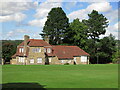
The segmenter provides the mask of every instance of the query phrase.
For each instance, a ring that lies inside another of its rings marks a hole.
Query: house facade
[[[29,36],[25,35],[24,37],[24,41],[20,44],[17,47],[17,49],[16,53],[12,56],[12,60],[10,62],[11,64],[24,65],[31,65],[36,64],[40,65],[51,64],[49,65],[56,64],[64,64],[62,65],[67,64],[89,64],[89,57],[90,55],[83,50],[76,46],[70,46],[54,45],[50,45],[49,43],[49,39],[45,39],[45,42],[44,40],[34,39],[29,39]]]

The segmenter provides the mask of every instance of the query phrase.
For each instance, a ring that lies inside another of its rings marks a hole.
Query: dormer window
[[[47,48],[47,53],[51,53],[51,48]]]
[[[22,53],[23,53],[24,49],[23,48],[19,48],[19,52]]]

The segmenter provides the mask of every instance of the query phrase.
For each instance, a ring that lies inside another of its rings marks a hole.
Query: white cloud
[[[108,26],[108,27],[106,31],[105,35],[101,35],[100,37],[102,38],[106,36],[109,36],[110,34],[114,35],[117,40],[118,38],[118,29],[119,31],[118,26],[120,25],[120,21],[114,24],[115,25]]]
[[[31,6],[32,6],[36,5],[34,3],[26,2],[2,2],[1,4],[0,2],[0,6],[1,10],[0,8],[0,14],[1,16],[8,15],[20,12],[26,10],[27,10],[31,8]]]
[[[109,19],[109,22],[114,22],[118,21],[118,9],[114,10],[109,11],[107,14],[104,15]]]
[[[78,18],[81,20],[83,19],[87,19],[87,13],[85,9],[80,10],[76,11],[75,11],[69,14],[68,17],[71,21],[72,20]]]
[[[0,3],[0,22],[13,21],[13,20],[18,22],[24,20],[26,16],[26,15],[21,12],[23,11],[31,9],[29,8],[34,8],[38,5],[35,1],[34,3],[32,2],[4,2]]]
[[[13,37],[18,35],[22,33],[28,33],[28,30],[22,29],[16,29],[18,30],[13,30],[8,32],[6,36],[7,37]]]
[[[63,3],[65,4],[65,8],[68,10],[69,10],[75,6],[78,7],[82,7],[83,5],[82,4],[78,5],[77,4],[76,6],[77,2],[65,2],[67,3]]]
[[[41,4],[37,7],[36,12],[34,16],[36,19],[33,20],[28,22],[29,25],[34,26],[43,27],[45,23],[46,19],[47,21],[47,16],[51,9],[52,8],[57,7],[61,7],[61,1],[63,0],[58,0],[58,2],[53,2],[50,0],[48,0],[42,3],[39,3]]]
[[[91,4],[87,6],[87,8],[75,11],[69,14],[68,16],[70,19],[71,20],[76,19],[74,18],[79,18],[80,20],[83,19],[87,19],[87,14],[91,12],[93,10],[97,10],[99,12],[106,12],[110,11],[112,7],[111,6],[109,2],[96,2],[98,3],[94,2],[96,3],[91,3]]]
[[[0,22],[13,21],[19,22],[25,19],[26,17],[26,15],[22,13],[15,13],[15,14],[4,16],[0,16]]]
[[[34,0],[0,0],[0,2],[32,2]]]
[[[111,6],[109,2],[96,2],[98,3],[93,3],[86,8],[87,11],[98,10],[96,11],[103,12],[109,12],[107,11],[111,10],[112,7]]]
[[[28,22],[28,24],[32,26],[43,27],[45,23],[46,19],[47,20],[46,16],[45,18],[32,20],[33,21]]]
[[[61,3],[57,2],[48,2],[48,0],[47,1],[40,4],[36,10],[35,18],[36,17],[37,18],[41,18],[46,17],[51,9],[51,8],[56,7],[61,7]]]
[[[35,39],[33,38],[38,39],[42,39],[41,35],[38,34],[40,33],[34,33],[31,37],[31,38]]]

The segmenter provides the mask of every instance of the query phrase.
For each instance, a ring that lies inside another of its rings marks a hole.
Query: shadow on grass
[[[44,88],[46,85],[41,85],[38,83],[4,83],[6,84],[2,84],[2,90],[10,89],[14,90],[13,89],[15,90],[20,89],[24,90],[23,89],[27,90],[25,89],[30,89],[28,90],[33,89],[48,90]]]

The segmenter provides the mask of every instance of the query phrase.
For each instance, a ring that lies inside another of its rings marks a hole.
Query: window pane
[[[47,48],[47,53],[51,53],[51,49],[49,48]]]
[[[49,58],[49,62],[51,62],[51,58]]]
[[[81,62],[87,62],[87,56],[81,56]]]
[[[21,52],[25,51],[23,50],[25,49],[21,48]]]
[[[74,61],[76,61],[76,57],[74,57]]]
[[[61,63],[64,63],[64,60],[61,60]]]
[[[30,59],[30,63],[34,63],[34,59]]]
[[[37,58],[37,63],[42,63],[42,58]]]

